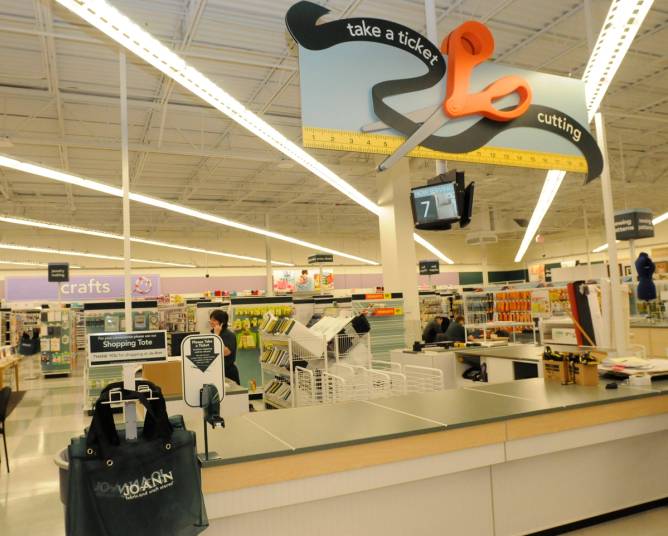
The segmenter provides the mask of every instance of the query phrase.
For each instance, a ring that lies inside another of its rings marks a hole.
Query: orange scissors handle
[[[474,68],[491,57],[494,50],[494,40],[490,31],[484,24],[474,21],[468,21],[458,27],[442,42],[441,51],[448,56],[448,67],[446,97],[443,106],[445,114],[453,118],[476,114],[482,115],[496,121],[509,121],[522,115],[529,107],[532,97],[531,88],[525,80],[517,76],[507,76],[493,82],[482,91],[474,94],[469,93],[470,80]],[[516,92],[519,97],[519,104],[511,110],[503,111],[496,108],[492,102]]]

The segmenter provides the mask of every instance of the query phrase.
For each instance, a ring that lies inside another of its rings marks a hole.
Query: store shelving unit
[[[41,372],[42,376],[66,375],[71,373],[73,357],[76,351],[76,344],[75,329],[76,323],[75,314],[70,308],[55,308],[42,311],[41,316],[40,339],[41,356],[40,360]]]
[[[571,318],[566,316],[556,317],[541,319],[539,323],[541,340],[542,344],[546,345],[577,346],[576,329],[575,325]]]
[[[511,291],[494,292],[494,322],[507,322],[509,325],[514,323],[520,326],[532,323],[531,290],[513,290]]]
[[[463,295],[463,305],[465,322],[466,326],[483,325],[488,324],[494,321],[494,292],[465,292]]]
[[[12,310],[10,318],[11,346],[18,347],[24,333],[32,338],[33,332],[39,328],[41,319],[41,309],[23,309],[19,310]]]
[[[264,382],[263,372],[260,366],[261,342],[261,335],[259,327],[267,313],[282,319],[289,319],[293,317],[295,310],[291,297],[246,296],[244,297],[233,297],[229,306],[230,318],[230,329],[235,333],[237,340],[236,364],[239,370],[242,385],[249,388],[250,396],[261,396]]]
[[[424,329],[429,322],[437,316],[443,315],[445,312],[444,301],[441,295],[435,292],[430,291],[426,292],[422,291],[419,296],[419,304],[421,329]]]
[[[11,329],[11,308],[2,308],[0,311],[0,346],[9,346],[12,344]]]
[[[303,369],[310,367],[309,372],[315,374],[319,371],[327,371],[327,349],[325,336],[305,326],[295,319],[277,317],[267,313],[259,325],[260,341],[260,363],[264,403],[275,408],[294,407],[312,402],[303,396],[294,396],[296,367],[299,366]]]

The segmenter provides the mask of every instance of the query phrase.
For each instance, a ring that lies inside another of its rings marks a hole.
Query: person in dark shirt
[[[442,329],[443,317],[437,316],[429,321],[425,327],[422,334],[422,338],[425,343],[432,343],[436,342],[438,334],[442,333]]]
[[[237,345],[236,336],[228,327],[229,317],[227,313],[219,309],[210,313],[210,320],[211,332],[221,337],[224,344],[224,368],[225,376],[240,385],[241,383],[238,369],[235,363],[236,357],[236,351]]]
[[[463,316],[457,316],[450,324],[445,332],[445,336],[446,340],[456,342],[466,342],[466,332],[464,326],[465,320]]]

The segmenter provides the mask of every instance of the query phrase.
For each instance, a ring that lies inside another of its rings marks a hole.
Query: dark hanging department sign
[[[419,261],[419,271],[420,275],[434,275],[440,273],[440,268],[439,261],[435,260],[429,260],[427,261]]]
[[[644,238],[650,238],[654,236],[653,213],[648,209],[631,209],[617,212],[614,217],[616,238],[618,240],[632,240]]]
[[[308,257],[308,264],[314,264],[333,263],[333,254],[316,254]]]
[[[69,263],[48,263],[48,282],[69,282]]]

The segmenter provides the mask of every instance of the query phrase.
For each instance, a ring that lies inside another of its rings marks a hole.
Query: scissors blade
[[[382,171],[386,170],[393,166],[396,162],[421,143],[428,137],[436,131],[449,120],[444,114],[440,105],[423,124],[410,136],[405,141],[393,154],[388,157],[379,165],[378,169]]]
[[[434,106],[431,106],[406,113],[405,117],[410,119],[414,122],[418,123],[422,123],[427,120],[434,110]],[[375,122],[369,123],[361,127],[361,131],[366,133],[373,132],[390,128],[387,124],[381,121],[377,121]]]

